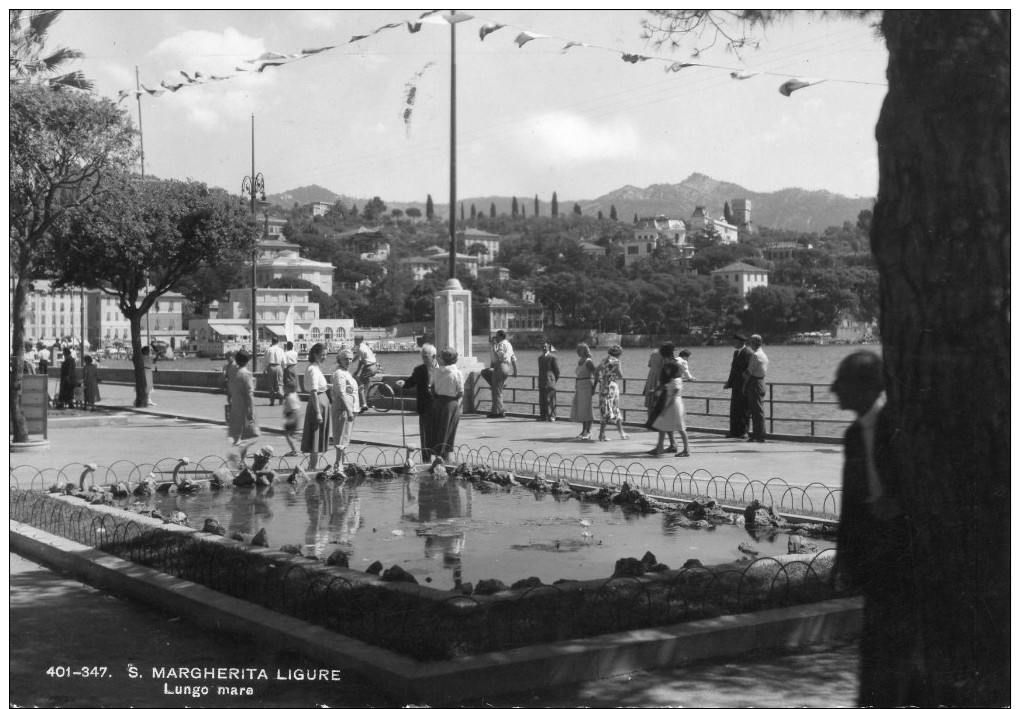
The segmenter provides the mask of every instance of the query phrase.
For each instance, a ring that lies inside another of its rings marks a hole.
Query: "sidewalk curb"
[[[438,703],[503,694],[614,676],[633,671],[681,665],[697,660],[728,657],[755,650],[806,645],[855,635],[861,631],[863,600],[859,597],[833,600],[793,607],[727,616],[683,624],[623,632],[430,663],[419,662],[303,621],[124,560],[14,521],[10,522],[10,550],[84,580],[88,583],[147,604],[165,608],[204,627],[299,651],[319,660],[358,673],[404,702]]]

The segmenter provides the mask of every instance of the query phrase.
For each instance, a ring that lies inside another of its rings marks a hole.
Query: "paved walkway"
[[[252,682],[256,695],[249,698],[196,698],[164,694],[163,680],[127,678],[127,666],[260,667],[269,671],[315,667],[315,663],[226,638],[136,603],[111,597],[12,554],[10,558],[11,624],[10,702],[14,705],[59,706],[380,706],[394,703],[350,674],[337,684],[318,682]],[[850,706],[856,698],[856,643],[841,644],[702,663],[681,668],[644,672],[512,696],[482,697],[464,706]],[[11,454],[11,466],[58,467],[85,461],[108,465],[119,459],[154,462],[162,458],[226,453],[227,443],[221,423],[223,396],[159,390],[155,397],[159,406],[142,413],[130,409],[130,387],[103,385],[104,406],[128,409],[125,426],[51,427],[49,448]],[[841,460],[839,446],[783,442],[753,445],[706,434],[694,434],[690,459],[668,459],[686,464],[680,469],[704,468],[719,476],[739,471],[759,480],[779,475],[790,481],[838,483]],[[608,455],[621,462],[652,463],[653,459],[639,453],[651,447],[654,433],[632,430],[630,440],[598,444],[576,441],[576,424],[464,416],[459,442],[567,457]],[[388,445],[401,444],[401,415],[371,413],[359,418],[354,438]],[[286,446],[277,430],[280,409],[260,400],[256,410],[268,444]],[[68,666],[73,670],[96,664],[116,673],[111,679],[53,677],[46,674],[51,666]],[[404,422],[408,431],[417,428],[412,414]],[[168,686],[200,684],[183,681]]]

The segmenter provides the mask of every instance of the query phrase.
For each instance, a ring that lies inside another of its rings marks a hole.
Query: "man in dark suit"
[[[560,371],[557,358],[554,353],[555,349],[550,343],[546,342],[542,344],[543,352],[538,358],[539,368],[538,378],[540,421],[556,421],[556,404],[557,382],[560,375]]]
[[[747,436],[750,423],[750,414],[743,391],[745,379],[744,375],[751,357],[751,349],[746,344],[746,337],[741,334],[734,334],[735,348],[731,364],[729,376],[723,388],[731,390],[731,397],[728,438],[743,438]]]
[[[926,704],[914,677],[918,653],[918,627],[914,614],[911,549],[912,529],[902,497],[901,466],[897,464],[893,443],[897,432],[884,406],[884,382],[882,360],[876,353],[862,350],[850,355],[840,363],[832,388],[842,409],[855,411],[857,418],[846,432],[841,511],[833,583],[864,595],[865,603],[861,647],[859,706],[897,706]]]
[[[422,363],[414,368],[410,377],[405,380],[396,381],[396,385],[403,390],[415,389],[416,395],[416,409],[419,419],[419,427],[421,446],[421,462],[430,462],[432,457],[431,415],[432,401],[432,395],[430,391],[430,385],[433,371],[437,365],[435,346],[427,343],[422,346],[420,351]]]

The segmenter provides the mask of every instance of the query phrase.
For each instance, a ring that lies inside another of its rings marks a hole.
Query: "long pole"
[[[256,242],[253,246],[251,272],[251,307],[252,359],[251,372],[257,372],[257,331],[256,298],[257,293],[256,278],[256,264],[258,247]],[[255,153],[254,114],[251,115],[251,213],[254,221],[256,213],[256,191]]]
[[[86,331],[85,320],[86,313],[85,298],[85,291],[83,285],[80,289],[81,301],[81,321],[80,325],[81,347],[81,362],[83,366],[84,364]]]
[[[451,88],[450,159],[450,216],[449,278],[452,280],[456,278],[455,266],[456,262],[456,23],[451,21]],[[455,10],[451,10],[451,15],[455,14]]]
[[[138,68],[136,64],[136,96],[138,107],[138,118],[140,145],[140,154],[141,176],[143,179],[145,175],[144,158],[144,140],[142,126],[141,94]]]

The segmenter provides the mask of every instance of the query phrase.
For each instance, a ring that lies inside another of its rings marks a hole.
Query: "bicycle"
[[[377,412],[383,413],[387,412],[394,407],[395,397],[395,393],[393,389],[382,380],[371,382],[366,390],[366,405]],[[378,365],[377,375],[382,374],[383,370],[382,366]]]

